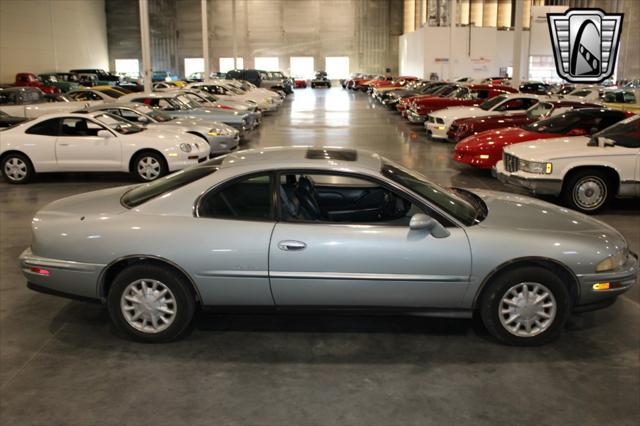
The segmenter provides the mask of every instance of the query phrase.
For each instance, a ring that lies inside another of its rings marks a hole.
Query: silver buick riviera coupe
[[[363,310],[450,317],[471,317],[476,311],[490,333],[503,343],[522,345],[543,344],[558,336],[570,312],[606,307],[636,282],[639,258],[629,251],[627,242],[615,229],[591,217],[528,197],[490,191],[440,187],[419,174],[373,153],[348,149],[297,147],[256,149],[240,151],[202,163],[147,184],[108,189],[70,197],[48,204],[33,219],[33,243],[20,257],[22,270],[33,290],[106,303],[113,322],[126,335],[146,342],[169,341],[186,334],[197,307],[232,308]]]

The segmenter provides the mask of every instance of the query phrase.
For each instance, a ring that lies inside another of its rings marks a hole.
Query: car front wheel
[[[129,267],[118,274],[114,280],[108,294],[107,301],[110,316],[115,327],[132,339],[145,342],[165,342],[175,340],[183,336],[188,330],[193,318],[196,305],[194,295],[190,288],[190,283],[181,275],[171,269],[155,265],[141,264]]]
[[[499,275],[489,283],[480,300],[480,314],[483,322],[490,334],[503,343],[520,346],[532,346],[545,344],[557,338],[562,331],[570,310],[570,296],[566,286],[556,275],[545,269],[537,267],[522,267]]]
[[[153,152],[144,152],[137,155],[133,162],[133,174],[139,181],[147,182],[155,180],[167,174],[168,170],[165,160],[161,154]]]
[[[35,171],[31,162],[28,157],[20,153],[11,153],[4,157],[0,165],[2,175],[8,183],[17,184],[26,184],[32,179],[35,174]]]
[[[568,206],[583,213],[592,214],[597,212],[603,208],[609,201],[612,195],[612,189],[607,175],[597,170],[584,170],[571,175],[567,181],[562,194],[563,199]]]

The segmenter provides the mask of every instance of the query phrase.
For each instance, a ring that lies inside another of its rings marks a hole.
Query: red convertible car
[[[371,92],[375,89],[382,88],[399,88],[404,86],[409,82],[417,80],[417,77],[409,76],[401,76],[397,78],[392,80],[374,80],[369,82],[365,84],[369,87],[367,91]]]
[[[513,144],[536,140],[553,138],[590,135],[614,124],[634,114],[633,113],[616,110],[611,110],[599,108],[584,108],[569,111],[559,115],[520,127],[511,127],[487,131],[468,137],[457,144],[452,157],[455,161],[479,168],[491,168],[502,159],[504,147]]]
[[[445,108],[455,106],[478,106],[486,100],[502,94],[517,93],[517,90],[507,86],[479,85],[471,85],[467,86],[458,86],[458,88],[447,95],[442,97],[428,97],[416,98],[410,105],[406,114],[406,118],[413,123],[423,123],[427,119],[427,115],[434,111]]]
[[[588,103],[564,100],[546,100],[538,103],[520,114],[514,113],[507,115],[481,116],[482,117],[461,118],[453,121],[447,133],[448,140],[455,142],[459,141],[471,135],[485,131],[508,127],[514,127],[528,124],[574,109],[592,107],[598,107],[599,105]]]
[[[409,108],[414,101],[418,99],[436,97],[446,96],[459,88],[461,86],[454,84],[444,83],[442,84],[434,85],[424,93],[419,95],[408,97],[403,98],[397,103],[396,108],[398,111],[402,113],[403,117],[406,117],[406,113]]]

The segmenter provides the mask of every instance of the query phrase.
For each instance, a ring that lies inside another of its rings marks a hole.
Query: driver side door
[[[116,137],[111,131],[91,120],[78,117],[64,117],[62,121],[59,135],[56,140],[56,158],[60,170],[73,171],[119,171],[122,167],[122,156],[120,138]],[[112,137],[97,136],[100,131],[108,132]]]
[[[312,219],[293,216],[286,211],[286,205],[295,201],[294,179],[281,180],[278,192],[283,211],[281,219],[274,227],[269,250],[269,277],[275,303],[280,306],[335,307],[400,307],[450,308],[459,306],[467,289],[471,270],[470,248],[464,229],[453,226],[448,228],[450,235],[445,238],[435,238],[427,230],[411,230],[408,225],[411,214],[423,211],[421,207],[412,204],[408,206],[403,194],[394,193],[379,183],[362,179],[368,186],[352,183],[340,184],[344,177],[340,175],[323,175],[324,182],[317,182],[317,198],[324,217]],[[390,199],[386,195],[399,197],[392,202],[407,214],[389,220],[371,215],[375,199],[380,204]],[[319,180],[317,175],[304,175],[311,180]],[[331,181],[336,182],[331,190]]]

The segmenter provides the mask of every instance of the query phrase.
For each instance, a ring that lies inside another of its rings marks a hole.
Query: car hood
[[[465,118],[473,118],[481,116],[486,116],[501,115],[501,112],[491,111],[487,111],[482,109],[478,107],[466,106],[458,106],[456,107],[450,107],[445,109],[439,110],[431,114],[431,116],[444,119],[446,121],[452,121],[456,119]]]
[[[505,148],[505,152],[530,161],[548,161],[556,159],[582,157],[606,156],[618,151],[614,148],[610,147],[587,146],[590,138],[583,136],[576,136],[572,137],[561,137],[543,140],[538,140],[512,146]]]
[[[486,131],[468,137],[460,142],[456,146],[456,151],[471,151],[475,152],[480,151],[489,151],[509,145],[539,139],[557,137],[558,135],[540,133],[528,131],[517,127],[510,127],[506,128]]]
[[[621,234],[612,227],[587,215],[531,197],[508,193],[487,190],[473,189],[472,192],[480,197],[487,204],[488,213],[486,218],[476,226],[486,228],[505,230],[515,233],[530,233],[555,237],[555,242],[572,236],[581,239],[593,239],[603,242],[611,243],[611,247],[623,247],[627,244]]]

